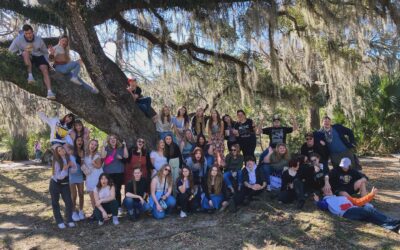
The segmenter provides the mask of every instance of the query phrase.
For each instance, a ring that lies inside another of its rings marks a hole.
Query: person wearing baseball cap
[[[352,162],[351,162],[350,158],[344,157],[346,158],[342,158],[339,164],[339,167],[335,168],[331,171],[329,179],[332,187],[336,194],[343,196],[349,197],[360,192],[362,197],[368,194],[366,186],[368,179],[365,175],[351,167]]]
[[[279,115],[274,115],[272,120],[273,122],[273,126],[271,127],[267,127],[262,129],[262,133],[267,135],[269,136],[270,144],[271,148],[275,148],[278,143],[285,143],[286,145],[286,138],[287,134],[292,133],[293,131],[298,129],[297,123],[293,117],[292,120],[293,127],[291,127],[281,126],[281,121]]]
[[[152,101],[150,97],[146,97],[142,96],[142,90],[137,84],[137,79],[135,78],[128,78],[128,85],[127,90],[131,95],[134,100],[138,105],[140,109],[144,112],[146,116],[150,118],[152,116],[151,111],[152,111],[151,106],[151,101]]]

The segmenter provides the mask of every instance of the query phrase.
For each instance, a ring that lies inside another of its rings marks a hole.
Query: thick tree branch
[[[280,16],[284,16],[290,20],[294,25],[295,29],[297,32],[304,31],[305,31],[307,26],[306,25],[300,26],[297,21],[297,19],[293,16],[289,14],[290,13],[285,10],[281,10],[283,11],[278,11],[278,15]]]
[[[113,17],[125,31],[137,35],[141,36],[145,38],[150,41],[154,45],[163,46],[167,46],[175,51],[187,51],[190,55],[190,56],[194,57],[196,53],[208,56],[216,57],[227,61],[232,62],[243,67],[249,67],[246,63],[237,58],[227,54],[214,51],[199,47],[193,43],[189,42],[180,44],[175,42],[170,39],[168,39],[165,41],[147,30],[140,28],[124,19],[119,13]],[[196,58],[196,60],[201,60],[203,59]]]
[[[32,20],[33,22],[38,23],[52,25],[57,26],[61,26],[61,21],[59,17],[53,12],[42,7],[40,7],[25,5],[24,4],[21,0],[1,0],[0,3],[0,9],[10,10],[15,12],[23,16]]]

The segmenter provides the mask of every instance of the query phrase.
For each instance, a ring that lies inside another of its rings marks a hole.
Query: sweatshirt
[[[324,197],[323,200],[317,202],[317,206],[321,209],[324,210],[328,210],[333,214],[342,217],[347,210],[354,207],[361,206],[362,206],[369,202],[374,198],[374,194],[372,192],[367,195],[361,198],[351,198],[353,197],[348,198],[344,196],[337,196],[333,195],[327,196]]]
[[[61,124],[60,119],[56,117],[49,118],[42,112],[38,112],[39,117],[42,121],[47,123],[50,127],[51,131],[50,136],[50,142],[62,143],[66,143],[67,141],[67,137],[69,133],[69,129],[65,124]]]
[[[46,46],[42,38],[38,36],[35,35],[33,41],[29,42],[25,39],[24,34],[19,34],[13,41],[9,48],[9,51],[13,53],[22,54],[22,53],[26,48],[31,47],[32,47],[31,55],[35,56],[45,56],[46,60],[48,57],[48,51]]]

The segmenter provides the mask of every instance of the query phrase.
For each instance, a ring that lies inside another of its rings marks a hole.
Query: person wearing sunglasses
[[[173,182],[171,174],[171,166],[168,164],[164,164],[157,173],[155,177],[152,179],[150,189],[151,195],[149,201],[150,206],[152,209],[152,214],[155,219],[161,219],[165,218],[166,214],[175,206],[176,202],[175,198],[171,195],[172,191]]]
[[[152,165],[149,152],[147,150],[145,140],[139,137],[136,141],[136,145],[132,147],[128,150],[129,155],[125,165],[124,180],[125,186],[132,178],[133,172],[135,168],[140,168],[142,176],[148,184],[150,181],[151,173],[152,169]]]
[[[324,168],[328,168],[329,151],[326,145],[322,145],[319,141],[315,141],[313,132],[307,132],[305,135],[306,142],[301,146],[301,155],[303,155],[307,157],[306,162],[311,164],[312,166],[312,162],[310,161],[311,157],[311,155],[315,153],[319,155],[320,159],[320,161],[319,162],[323,164]]]
[[[226,155],[225,162],[223,178],[227,186],[231,191],[233,194],[235,191],[232,183],[232,179],[236,179],[237,183],[238,190],[241,190],[243,177],[242,172],[243,165],[244,159],[243,155],[240,154],[240,146],[237,144],[233,144],[230,149],[230,153]]]

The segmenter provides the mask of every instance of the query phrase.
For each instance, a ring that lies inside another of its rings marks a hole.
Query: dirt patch
[[[296,210],[293,205],[280,205],[267,194],[259,201],[254,202],[246,207],[241,207],[237,213],[195,214],[185,219],[180,218],[174,214],[163,220],[159,221],[147,217],[135,222],[122,218],[120,226],[114,226],[109,223],[101,227],[87,221],[78,223],[78,227],[73,229],[58,230],[53,220],[48,187],[51,170],[47,168],[32,168],[24,166],[16,169],[10,168],[0,168],[0,249],[97,249],[101,248],[116,249],[153,249],[157,248],[170,249],[247,249],[264,248],[285,249],[290,248],[313,249],[400,249],[400,236],[371,224],[354,222],[332,216],[327,213],[316,210],[312,202],[308,201],[302,211]],[[400,218],[400,167],[399,160],[394,158],[363,158],[364,171],[370,178],[370,187],[375,186],[380,189],[380,193],[373,203],[380,210],[395,217]],[[86,201],[85,209],[88,216],[91,212],[89,197],[85,196]]]

